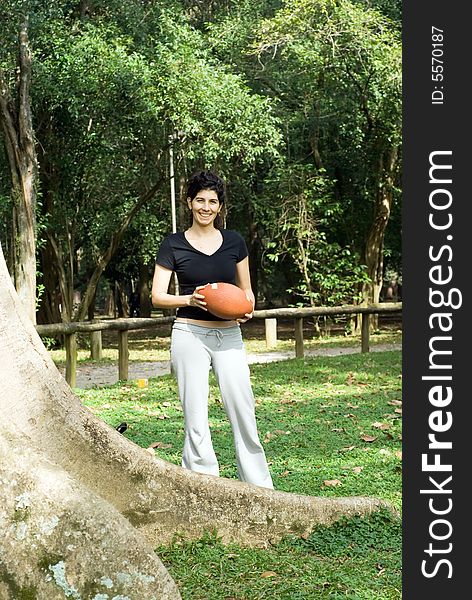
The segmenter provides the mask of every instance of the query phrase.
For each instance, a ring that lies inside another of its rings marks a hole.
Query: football
[[[221,318],[230,320],[240,318],[244,318],[245,314],[253,312],[253,305],[247,298],[245,292],[240,288],[232,284],[221,282],[208,284],[198,291],[203,296],[206,303],[206,308],[214,315]]]

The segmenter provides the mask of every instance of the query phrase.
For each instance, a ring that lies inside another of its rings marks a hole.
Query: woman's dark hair
[[[223,228],[223,216],[225,203],[226,199],[225,182],[217,175],[211,171],[198,171],[192,175],[188,182],[187,197],[193,200],[201,190],[212,190],[216,192],[218,197],[219,202],[222,209],[221,213],[217,216],[214,222],[214,226],[218,229]]]

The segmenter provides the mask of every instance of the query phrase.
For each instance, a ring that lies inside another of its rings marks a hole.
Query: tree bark
[[[132,600],[177,600],[181,597],[174,582],[148,542],[119,512],[58,465],[41,455],[31,447],[29,438],[10,429],[3,428],[0,444],[0,479],[9,483],[0,485],[0,493],[2,536],[0,542],[0,597],[5,600],[17,600],[21,598],[34,598],[52,600],[62,600],[67,597],[78,598],[128,598]]]
[[[151,316],[152,307],[150,299],[149,278],[150,276],[148,266],[142,263],[139,266],[138,292],[139,296],[139,316],[145,318]]]
[[[103,582],[111,582],[114,590],[129,580],[142,587],[126,591],[131,600],[146,600],[154,594],[161,598],[179,598],[178,593],[160,564],[152,556],[151,547],[171,541],[177,533],[187,539],[198,538],[206,531],[215,529],[224,541],[263,547],[287,534],[308,534],[317,523],[330,524],[344,515],[367,514],[387,504],[377,499],[365,497],[316,498],[275,491],[236,481],[195,473],[156,458],[98,419],[72,392],[50,358],[34,328],[22,309],[8,274],[0,246],[0,364],[2,384],[0,423],[3,439],[0,449],[3,475],[0,479],[2,500],[0,518],[5,535],[0,541],[0,572],[6,573],[1,584],[18,597],[18,590],[27,590],[63,581],[60,575],[65,573],[67,585],[81,591]],[[53,599],[63,597],[52,592],[41,596]]]
[[[383,281],[383,254],[384,238],[391,211],[393,196],[394,179],[398,153],[397,148],[390,148],[386,153],[381,155],[379,161],[379,185],[375,200],[373,219],[367,236],[365,248],[365,262],[370,281],[364,288],[364,300],[367,304],[378,303]]]
[[[259,270],[261,261],[260,256],[260,242],[258,234],[257,225],[255,221],[253,211],[249,210],[248,212],[249,216],[249,242],[248,246],[250,275],[252,290],[253,290],[257,306],[257,300],[259,296]]]
[[[31,55],[28,38],[28,27],[26,22],[22,25],[19,35],[19,58],[16,103],[12,98],[5,73],[0,69],[0,118],[4,134],[5,144],[11,175],[13,206],[13,244],[15,256],[13,273],[16,289],[30,319],[35,323],[36,319],[36,205],[37,165],[29,91],[31,79]]]

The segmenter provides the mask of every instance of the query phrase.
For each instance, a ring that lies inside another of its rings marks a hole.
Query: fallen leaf
[[[346,406],[350,408],[355,409],[359,408],[359,406],[357,405],[355,405],[351,403],[347,403],[347,405]]]
[[[285,477],[290,474],[290,471],[288,470],[286,470],[279,476],[284,477]]]
[[[336,432],[340,432],[344,431],[344,428],[332,428],[331,431]]]
[[[376,440],[377,438],[376,436],[364,435],[366,436],[361,436],[361,439],[366,442],[372,442]]]
[[[354,473],[360,473],[363,469],[363,467],[359,466],[357,466],[352,469]]]
[[[392,406],[400,406],[402,405],[402,401],[400,400],[393,400],[388,402],[388,404]]]
[[[353,450],[356,447],[354,446],[348,446],[350,447],[345,447],[340,449],[341,452],[345,452]]]
[[[150,444],[149,448],[155,448],[166,449],[171,448],[174,446],[171,444],[169,444],[158,441],[159,442],[154,442]]]
[[[273,571],[266,571],[261,574],[261,577],[266,578],[277,576],[277,573]]]
[[[347,377],[346,378],[346,384],[348,385],[352,385],[354,380],[354,377],[352,373],[348,373]]]
[[[166,407],[170,407],[172,405],[171,403],[166,401],[167,402],[163,402],[162,405],[162,406]]]
[[[305,540],[307,540],[309,538],[310,534],[307,532],[303,532],[305,533],[302,533],[300,537]]]
[[[356,416],[352,413],[349,413],[343,416],[346,418],[351,418]]]
[[[386,430],[390,428],[390,426],[388,423],[378,422],[374,422],[376,423],[372,423],[372,427],[375,428],[381,429],[382,430]]]
[[[398,414],[402,414],[402,408],[397,408],[393,411]]]
[[[333,487],[337,486],[342,485],[342,483],[339,479],[336,479],[332,480],[325,480],[324,479],[323,484],[328,487]]]
[[[400,459],[401,461],[402,459],[402,451],[395,451],[394,453],[396,457]]]

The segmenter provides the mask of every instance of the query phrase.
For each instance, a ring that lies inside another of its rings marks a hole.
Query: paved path
[[[86,389],[96,386],[100,387],[115,384],[118,380],[118,368],[116,364],[105,364],[101,365],[91,364],[82,365],[78,364],[77,369],[76,387]],[[129,379],[134,380],[142,378],[151,378],[170,373],[170,361],[158,361],[154,362],[129,362]],[[248,360],[249,364],[279,361],[296,357],[294,351],[274,351],[258,354],[248,354]],[[352,347],[320,348],[305,351],[305,356],[337,356],[347,354],[360,353],[360,346]],[[371,347],[371,352],[376,352],[390,350],[401,350],[401,343],[381,344]],[[62,369],[63,375],[66,369]]]

